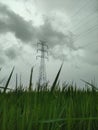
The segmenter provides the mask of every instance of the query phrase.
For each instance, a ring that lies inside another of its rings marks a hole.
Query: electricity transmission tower
[[[38,85],[41,86],[47,85],[45,84],[47,83],[46,70],[45,59],[48,59],[48,46],[47,46],[45,41],[41,41],[41,39],[37,44],[37,52],[40,52],[40,55],[36,56],[40,58],[40,62],[39,73]]]

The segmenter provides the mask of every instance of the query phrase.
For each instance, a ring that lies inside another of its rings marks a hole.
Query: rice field
[[[78,87],[73,85],[68,84],[64,84],[61,88],[58,82],[58,80],[61,70],[62,66],[61,66],[57,74],[51,87],[48,86],[48,84],[44,86],[37,86],[36,89],[32,89],[32,81],[33,67],[31,70],[30,78],[30,82],[28,86],[28,89],[26,90],[23,89],[23,86],[17,86],[17,77],[16,80],[16,85],[14,90],[10,90],[8,86],[12,76],[14,69],[14,67],[11,72],[5,86],[0,88],[3,90],[0,93],[0,130],[98,130],[98,96],[97,87],[94,85],[85,81],[85,89],[81,90],[76,88]],[[8,93],[7,89],[9,89]]]

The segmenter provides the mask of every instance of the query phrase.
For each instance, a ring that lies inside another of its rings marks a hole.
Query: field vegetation
[[[38,84],[35,89],[32,89],[32,82],[33,68],[31,69],[30,80],[28,87],[25,91],[22,85],[18,86],[17,83],[17,75],[16,78],[16,84],[15,89],[10,89],[8,86],[15,68],[13,68],[6,83],[4,87],[1,86],[0,97],[0,130],[98,130],[98,96],[97,87],[89,82],[83,81],[85,84],[85,88],[81,90],[82,89],[77,89],[76,85],[64,83],[61,88],[59,84],[58,79],[62,68],[62,64],[57,74],[51,87],[50,88],[48,84],[41,86]]]

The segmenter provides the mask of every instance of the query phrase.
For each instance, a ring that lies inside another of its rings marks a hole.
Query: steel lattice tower
[[[45,41],[41,41],[37,43],[37,52],[41,51],[40,52],[40,55],[36,56],[40,58],[40,64],[39,71],[39,75],[38,84],[41,86],[45,85],[47,83],[46,70],[45,59],[48,59],[48,46],[47,46]]]

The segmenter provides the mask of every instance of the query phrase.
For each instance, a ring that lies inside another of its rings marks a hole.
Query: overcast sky
[[[98,0],[0,0],[0,67],[2,67],[2,71],[0,73],[0,78],[1,80],[4,76],[5,80],[6,80],[13,66],[15,65],[15,69],[12,81],[12,85],[15,81],[15,74],[22,75],[22,81],[27,85],[29,80],[30,70],[32,66],[35,66],[34,70],[33,81],[37,81],[38,78],[39,60],[36,60],[36,54],[37,56],[36,49],[37,49],[36,44],[39,40],[43,40],[47,41],[47,45],[49,46],[49,61],[46,61],[47,79],[52,83],[59,68],[64,59],[64,63],[60,78],[61,82],[66,81],[68,82],[73,81],[78,83],[76,84],[81,84],[80,78],[89,81],[95,78],[97,83],[98,77]]]

